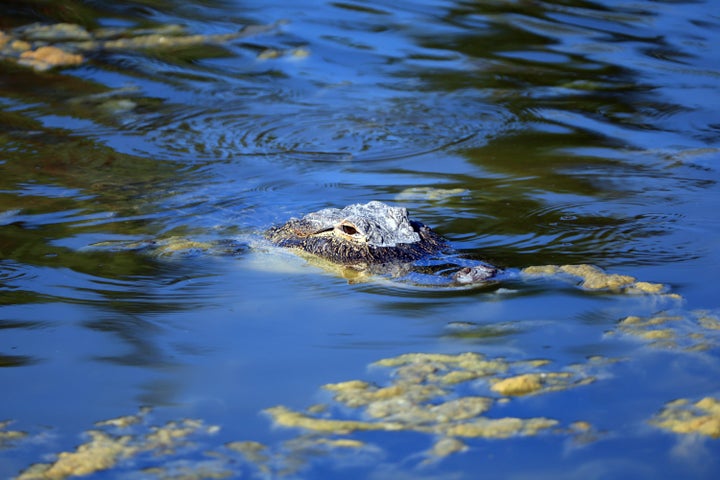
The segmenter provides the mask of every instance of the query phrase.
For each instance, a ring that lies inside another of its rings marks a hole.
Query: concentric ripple
[[[236,103],[199,112],[195,117],[172,122],[154,130],[154,142],[164,149],[196,158],[224,159],[244,155],[272,156],[281,155],[316,161],[375,160],[402,158],[443,149],[465,148],[480,145],[507,127],[511,120],[511,115],[500,107],[487,104],[477,97],[448,94],[430,94],[423,96],[399,96],[374,102],[349,101],[336,103],[332,101],[296,102],[279,105]]]
[[[0,261],[0,291],[17,290],[22,285],[32,283],[36,276],[31,267],[20,263],[8,260]]]

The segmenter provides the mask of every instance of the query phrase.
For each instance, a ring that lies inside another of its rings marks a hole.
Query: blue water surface
[[[2,388],[0,442],[0,477],[13,478],[85,443],[96,422],[152,409],[130,433],[140,435],[165,422],[191,418],[220,428],[172,451],[144,453],[90,473],[90,478],[162,478],[154,467],[210,478],[220,472],[231,478],[717,478],[720,472],[718,435],[670,432],[653,421],[669,401],[720,398],[719,331],[697,320],[719,318],[717,274],[720,269],[720,119],[720,10],[716,2],[346,1],[342,2],[138,1],[130,2],[69,2],[66,7],[15,1],[5,7],[0,29],[9,35],[31,22],[139,29],[179,23],[191,34],[218,35],[261,24],[258,33],[218,43],[162,48],[91,51],[81,65],[36,73],[6,57],[0,65],[0,369]],[[550,360],[544,371],[564,371],[602,357],[591,384],[500,400],[486,378],[454,386],[449,397],[490,396],[497,400],[487,417],[554,418],[558,427],[536,435],[462,439],[466,450],[439,458],[428,452],[442,436],[419,430],[331,433],[328,437],[364,442],[358,450],[297,447],[318,433],[276,424],[266,410],[279,404],[300,412],[319,403],[329,405],[322,419],[369,420],[366,412],[341,405],[321,386],[355,379],[391,386],[394,371],[371,365],[379,360],[408,353],[467,353],[513,361]],[[673,296],[584,289],[573,277],[515,277],[485,288],[418,288],[386,278],[351,279],[266,244],[262,230],[313,210],[375,200],[400,206],[444,236],[461,255],[515,271],[538,265],[590,264],[646,282],[662,283]],[[669,343],[628,333],[619,322],[629,316],[677,316]],[[235,252],[198,248],[162,254],[140,246],[169,241],[234,242]],[[233,452],[227,445],[240,441],[260,442],[273,457],[265,464]],[[587,434],[579,434],[574,422],[589,424]],[[8,431],[24,432],[23,438],[2,437]]]

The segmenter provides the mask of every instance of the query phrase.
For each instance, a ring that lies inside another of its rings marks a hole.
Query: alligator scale
[[[410,219],[406,208],[394,207],[378,201],[372,201],[366,204],[354,204],[341,209],[329,208],[308,214],[299,219],[293,218],[281,226],[270,228],[265,235],[272,243],[281,247],[291,248],[320,257],[333,263],[351,267],[376,269],[384,266],[410,263],[441,252],[447,248],[447,242],[424,224]],[[481,264],[461,268],[453,274],[453,282],[465,284],[485,281],[497,273],[496,268]]]

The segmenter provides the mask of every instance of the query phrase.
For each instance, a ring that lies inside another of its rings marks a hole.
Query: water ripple
[[[156,129],[153,134],[155,142],[167,150],[183,155],[189,154],[196,158],[226,159],[244,155],[259,156],[289,156],[296,159],[318,161],[383,160],[407,157],[442,149],[465,148],[482,144],[507,126],[512,117],[500,107],[490,106],[477,97],[451,94],[430,94],[424,96],[400,97],[383,102],[356,104],[339,103],[334,106],[332,101],[291,102],[281,106],[256,105],[250,109],[246,103],[223,106],[222,110],[206,110],[191,118],[173,119],[165,126]]]
[[[20,285],[32,282],[37,276],[28,265],[26,265],[7,260],[0,261],[0,291],[5,290],[14,290],[20,288]]]
[[[616,210],[595,202],[581,203],[558,203],[541,207],[527,212],[521,216],[523,224],[527,227],[526,231],[509,234],[507,225],[501,224],[476,241],[477,251],[503,260],[513,265],[566,262],[595,262],[606,266],[617,264],[651,265],[682,261],[701,256],[703,252],[692,248],[693,241],[685,235],[678,234],[678,225],[685,221],[684,214],[669,212],[633,212],[642,205],[625,204],[623,208],[627,213],[621,214]]]

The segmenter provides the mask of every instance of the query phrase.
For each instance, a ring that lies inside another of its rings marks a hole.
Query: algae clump
[[[698,434],[708,436],[715,439],[720,438],[720,400],[712,397],[706,397],[694,403],[686,399],[681,399],[668,403],[660,413],[654,418],[650,422],[660,428],[681,434]]]
[[[276,425],[304,429],[315,435],[347,435],[361,431],[408,431],[436,435],[440,439],[425,453],[430,461],[468,448],[459,438],[480,438],[495,439],[535,435],[551,430],[559,424],[557,420],[542,417],[526,418],[489,418],[484,416],[499,400],[485,396],[458,394],[457,384],[477,380],[489,385],[490,390],[506,397],[549,392],[588,384],[596,379],[588,373],[591,368],[600,367],[605,363],[594,359],[585,364],[569,366],[561,371],[543,371],[551,362],[543,359],[512,361],[488,358],[474,351],[457,354],[429,353],[409,353],[379,360],[371,365],[390,369],[388,385],[376,385],[359,379],[325,385],[323,388],[331,393],[340,410],[330,405],[323,409],[300,412],[280,405],[266,410]],[[356,409],[356,413],[361,419],[347,419],[347,408]],[[508,373],[516,373],[505,378],[498,378]]]
[[[469,195],[469,190],[462,188],[448,188],[426,187],[410,187],[403,190],[396,195],[395,199],[399,201],[417,200],[436,201],[442,201],[453,197]]]
[[[429,453],[435,457],[445,457],[451,454],[467,450],[467,445],[458,439],[450,437],[443,437],[434,444]]]
[[[27,437],[27,433],[25,432],[13,430],[7,430],[7,427],[13,422],[9,421],[0,421],[0,449],[14,442],[22,439]]]
[[[282,406],[277,406],[265,410],[273,419],[276,424],[288,427],[296,427],[319,432],[345,434],[360,430],[400,430],[404,427],[401,424],[380,422],[369,422],[349,420],[339,420],[315,418],[294,411]]]
[[[619,291],[625,293],[636,293],[659,294],[666,291],[667,287],[662,284],[640,281],[631,276],[618,274],[610,274],[595,266],[586,264],[581,264],[577,265],[552,265],[532,266],[522,269],[521,273],[526,276],[569,275],[580,279],[580,287],[590,290],[606,290]]]
[[[703,316],[698,319],[699,324],[704,328],[711,330],[720,330],[720,321],[718,318],[711,316]]]
[[[33,68],[38,71],[43,71],[54,67],[63,66],[76,66],[82,64],[85,60],[84,55],[70,53],[54,46],[43,46],[33,50],[28,50],[21,53],[17,64]]]
[[[171,422],[161,427],[151,427],[150,432],[143,435],[133,434],[116,435],[100,430],[91,430],[87,432],[89,439],[71,452],[60,452],[53,463],[41,463],[33,465],[19,475],[16,480],[60,480],[73,476],[83,476],[113,468],[120,462],[144,452],[151,452],[157,455],[167,455],[173,453],[177,448],[187,445],[187,437],[199,433],[212,434],[218,431],[218,427],[204,425],[202,421],[185,419]],[[124,429],[139,422],[143,414],[100,422],[99,425]]]
[[[82,476],[111,468],[121,459],[129,457],[140,451],[138,447],[130,445],[131,436],[113,437],[101,431],[89,431],[90,440],[80,446],[73,452],[60,452],[55,462],[51,464],[38,464],[34,465],[20,475],[17,480],[51,479],[49,480],[62,479],[72,476]]]
[[[49,25],[35,24],[23,26],[7,31],[0,31],[0,60],[9,60],[41,72],[54,68],[71,67],[83,64],[86,60],[88,53],[106,51],[164,49],[175,49],[210,44],[221,44],[244,37],[272,30],[276,25],[256,26],[249,26],[235,32],[220,34],[191,34],[181,25],[161,25],[155,28],[102,28],[87,30],[79,25],[67,23],[57,23]],[[309,54],[306,49],[294,49],[293,57],[302,58]]]
[[[705,350],[717,345],[717,339],[720,328],[720,322],[713,316],[704,311],[695,311],[672,315],[661,312],[649,317],[629,316],[624,318],[618,322],[617,332],[637,338],[651,341],[650,345],[654,347],[682,349],[688,351],[698,351]]]
[[[492,390],[502,395],[515,396],[525,395],[539,391],[542,387],[542,385],[539,374],[524,374],[518,376],[506,378],[495,383],[491,387]]]
[[[545,418],[537,418],[523,419],[511,417],[497,419],[481,418],[471,422],[453,426],[446,429],[444,433],[450,436],[470,437],[493,438],[507,438],[518,435],[521,436],[536,435],[541,431],[555,426],[559,423],[557,420]]]

